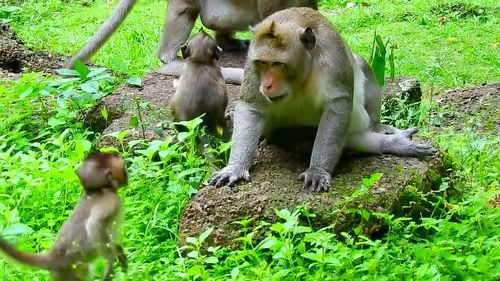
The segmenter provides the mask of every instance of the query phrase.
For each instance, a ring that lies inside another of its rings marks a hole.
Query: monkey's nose
[[[272,94],[273,90],[273,86],[271,85],[264,85],[263,90],[266,95],[268,94]]]

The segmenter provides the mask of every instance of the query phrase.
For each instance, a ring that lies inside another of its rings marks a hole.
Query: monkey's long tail
[[[80,60],[86,63],[94,53],[101,48],[104,44],[122,23],[130,12],[134,6],[137,0],[121,0],[119,4],[116,7],[112,14],[96,32],[94,35],[81,50],[66,63],[66,68],[72,68],[76,60]]]
[[[17,261],[30,266],[41,267],[39,268],[49,269],[53,267],[50,261],[49,256],[45,253],[36,254],[23,252],[19,250],[14,247],[4,239],[0,238],[0,249],[8,256]]]

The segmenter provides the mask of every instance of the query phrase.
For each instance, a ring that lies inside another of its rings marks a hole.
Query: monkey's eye
[[[266,62],[259,60],[255,60],[254,62],[257,67],[262,67],[267,65],[267,62]]]
[[[271,65],[271,67],[283,67],[285,64],[286,63],[280,62],[272,62]]]

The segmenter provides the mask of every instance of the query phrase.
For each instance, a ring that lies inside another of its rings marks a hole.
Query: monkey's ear
[[[112,172],[108,167],[104,172],[104,175],[106,179],[108,184],[112,186],[113,188],[117,188],[117,183]]]
[[[310,27],[307,27],[302,33],[300,36],[300,39],[302,43],[305,47],[307,49],[311,49],[315,47],[316,42],[316,38],[313,31]]]
[[[182,57],[183,59],[187,59],[188,58],[190,54],[189,49],[187,45],[183,45],[180,50],[181,50]]]
[[[253,33],[255,33],[255,27],[250,25],[249,24],[248,29]]]
[[[222,50],[223,52],[222,48],[218,47],[220,46],[215,46],[213,52],[213,54],[216,60],[219,60],[222,54]]]

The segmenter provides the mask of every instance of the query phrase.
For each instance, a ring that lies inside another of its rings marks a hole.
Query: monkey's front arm
[[[304,181],[304,187],[314,191],[328,190],[331,184],[331,175],[340,158],[347,139],[348,130],[352,107],[352,101],[349,97],[349,94],[343,94],[333,99],[325,108],[320,121],[315,139],[309,168],[306,171],[299,175],[299,179]]]
[[[257,149],[259,140],[262,134],[264,124],[262,114],[260,111],[251,105],[245,102],[240,102],[235,106],[232,139],[233,143],[230,154],[229,162],[225,168],[214,174],[210,181],[210,185],[221,186],[226,185],[231,186],[241,179],[250,180],[249,168],[251,167],[253,155]]]

